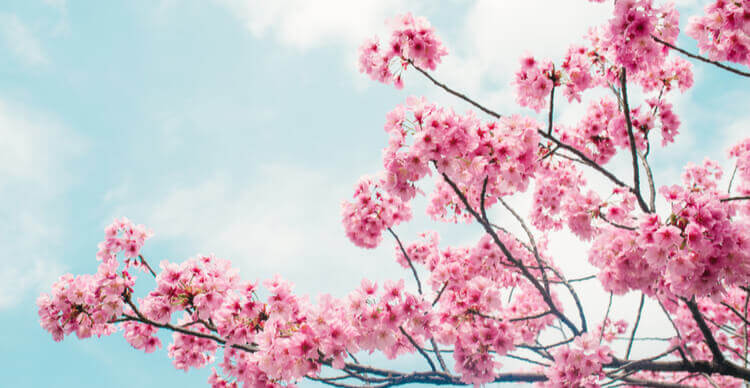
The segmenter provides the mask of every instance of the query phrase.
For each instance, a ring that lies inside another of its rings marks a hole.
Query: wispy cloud
[[[340,204],[343,199],[350,197],[353,183],[339,180],[298,165],[273,164],[258,167],[253,181],[238,183],[225,174],[216,174],[193,186],[172,188],[162,197],[149,199],[140,203],[127,202],[128,195],[125,191],[109,196],[116,216],[126,214],[135,221],[146,224],[155,231],[154,240],[181,247],[185,257],[170,258],[179,261],[196,254],[213,254],[231,260],[240,270],[245,280],[263,279],[278,273],[298,284],[300,289],[308,293],[327,292],[341,294],[358,285],[361,277],[380,278],[387,273],[394,277],[405,276],[392,259],[393,250],[390,242],[373,252],[357,248],[347,240],[340,219]]]
[[[0,32],[4,41],[6,48],[10,51],[20,60],[28,65],[37,66],[47,64],[49,60],[38,39],[30,28],[15,14],[10,14],[0,13]]]
[[[0,309],[13,306],[32,291],[48,287],[61,272],[57,259],[63,240],[63,221],[56,216],[60,210],[54,202],[64,193],[67,180],[66,165],[70,158],[82,150],[83,142],[69,130],[42,112],[0,99],[0,199],[0,219],[4,220],[0,227],[0,280]]]
[[[328,0],[317,1],[293,0],[265,1],[261,0],[217,0],[220,4],[224,5],[237,17],[241,20],[252,34],[258,37],[269,35],[281,43],[303,50],[332,44],[359,45],[360,41],[383,29],[385,20],[407,10],[403,2],[394,0],[368,0],[362,1]],[[417,6],[414,1],[410,5]]]

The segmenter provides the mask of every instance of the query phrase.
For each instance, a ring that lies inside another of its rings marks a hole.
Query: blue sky
[[[296,283],[299,293],[345,295],[364,276],[375,279],[408,277],[392,259],[393,246],[389,241],[374,251],[358,250],[347,241],[340,225],[340,205],[361,175],[377,173],[386,136],[382,129],[385,113],[414,93],[465,111],[467,106],[448,97],[409,72],[404,91],[373,83],[356,71],[356,48],[363,39],[385,31],[384,20],[407,11],[428,16],[451,53],[435,73],[443,80],[503,112],[534,113],[515,106],[510,82],[519,56],[526,51],[558,61],[569,43],[579,41],[587,26],[605,22],[610,5],[590,5],[583,0],[506,2],[347,1],[143,0],[125,2],[6,0],[0,4],[0,216],[5,221],[0,228],[0,362],[4,386],[156,386],[204,387],[207,370],[185,373],[173,369],[164,349],[148,356],[129,347],[118,334],[102,340],[53,342],[37,323],[35,300],[62,272],[87,273],[96,271],[95,251],[103,229],[114,217],[126,216],[155,230],[143,253],[152,261],[185,259],[204,252],[231,259],[247,279],[264,279],[277,272]],[[738,78],[698,64],[694,91],[672,99],[684,123],[677,144],[653,154],[661,185],[674,182],[684,161],[700,162],[705,154],[724,162],[726,145],[750,134],[750,89]],[[475,228],[440,226],[446,243],[468,244],[480,236]],[[423,200],[415,205],[416,222],[399,228],[404,240],[435,226],[426,220]],[[560,103],[556,119],[573,124],[584,108]],[[701,9],[698,1],[682,0],[682,20]],[[571,273],[590,271],[583,260]],[[681,36],[681,45],[694,49],[691,39]],[[581,249],[563,237],[557,243]],[[579,250],[570,260],[582,260]]]

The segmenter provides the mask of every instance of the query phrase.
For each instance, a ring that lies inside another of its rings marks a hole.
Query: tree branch
[[[737,197],[732,197],[724,198],[719,201],[723,202],[735,201],[744,200],[750,200],[750,196],[739,196]]]
[[[393,228],[389,227],[387,229],[397,242],[399,247],[407,262],[412,272],[417,284],[418,292],[421,296],[422,292],[423,294],[421,284],[417,272],[411,260],[406,251],[399,238],[392,229]]]
[[[721,63],[717,61],[714,61],[699,55],[691,53],[687,51],[662,40],[657,37],[652,35],[652,39],[661,44],[681,53],[682,54],[694,59],[696,59],[723,69],[742,76],[750,77],[750,73],[739,70],[728,66]]]
[[[401,332],[409,341],[413,346],[427,361],[432,371],[436,371],[436,368],[433,362],[428,355],[404,329],[403,326],[399,326],[399,328]]]
[[[627,94],[627,85],[626,72],[625,68],[622,68],[620,78],[621,88],[623,103],[623,110],[625,115],[628,135],[630,145],[634,178],[634,189],[633,191],[637,198],[639,205],[644,212],[649,213],[649,209],[642,197],[640,190],[640,177],[638,165],[638,159],[630,112]]]
[[[587,157],[587,156],[577,149],[563,142],[541,130],[538,130],[538,133],[545,138],[552,141],[560,148],[562,148],[571,152],[580,158],[587,165],[593,168],[602,174],[618,186],[626,187],[633,191],[629,186],[619,179],[613,174],[597,163]]]
[[[487,108],[463,94],[452,89],[446,85],[438,81],[434,78],[426,71],[414,64],[412,60],[408,60],[409,64],[421,73],[429,80],[434,84],[439,87],[451,94],[469,103],[482,111],[487,114],[495,118],[500,118],[502,115],[488,108]]]
[[[625,358],[629,360],[632,347],[633,343],[638,326],[641,318],[641,314],[644,306],[645,298],[645,294],[641,292],[641,297],[639,306],[635,323],[634,324],[628,344]]]
[[[138,256],[141,262],[148,270],[152,275],[155,279],[157,276],[157,275],[147,262],[143,256],[144,255],[139,254]]]
[[[446,182],[448,183],[470,213],[483,227],[487,233],[491,236],[494,242],[501,250],[508,260],[514,265],[521,270],[522,274],[527,278],[538,291],[547,305],[549,306],[554,315],[558,317],[565,325],[569,327],[576,337],[580,332],[577,327],[563,314],[559,310],[555,305],[549,294],[539,282],[529,271],[523,263],[514,258],[512,254],[499,238],[491,226],[489,222],[484,220],[469,203],[466,197],[452,180],[445,173],[441,173]]]
[[[548,117],[548,128],[547,132],[550,136],[552,135],[553,123],[554,100],[554,94],[556,86],[555,87],[554,70],[554,65],[553,67],[553,77],[552,82],[553,80],[553,85],[551,89],[550,96],[549,112]]]

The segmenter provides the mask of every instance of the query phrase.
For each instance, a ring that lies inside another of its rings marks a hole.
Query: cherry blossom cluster
[[[374,182],[370,179],[365,177],[357,185],[353,196],[354,202],[342,202],[343,222],[347,236],[355,245],[365,248],[375,248],[382,239],[383,231],[411,218],[411,212],[409,206],[399,198],[380,188],[386,184],[382,180]]]
[[[462,382],[469,384],[483,384],[493,381],[501,365],[496,358],[512,350],[519,344],[532,344],[540,332],[554,322],[554,316],[547,311],[541,296],[520,274],[518,268],[513,267],[489,235],[484,235],[474,247],[439,249],[436,233],[423,234],[421,239],[406,245],[405,252],[413,263],[425,265],[430,272],[429,283],[433,290],[441,293],[440,302],[436,307],[437,321],[449,324],[436,327],[435,337],[439,343],[452,345],[455,349],[454,359],[456,372],[460,374]],[[501,232],[497,235],[513,256],[528,266],[538,264],[532,254],[519,241],[509,234]],[[515,296],[504,302],[503,297],[511,287],[517,290]],[[406,259],[402,252],[397,251],[397,261],[404,263]],[[529,320],[523,317],[536,317]],[[538,276],[540,271],[533,271]]]
[[[521,59],[521,68],[515,75],[514,83],[517,89],[517,97],[516,101],[522,106],[528,107],[538,112],[545,108],[547,104],[546,100],[550,93],[551,89],[555,86],[559,85],[559,72],[555,71],[553,63],[549,61],[539,62],[531,56],[526,56]]]
[[[407,202],[417,194],[416,182],[429,174],[433,165],[440,174],[446,174],[462,191],[474,208],[479,208],[482,189],[485,188],[488,208],[498,201],[495,197],[525,190],[534,172],[539,140],[537,132],[538,124],[531,119],[515,115],[503,118],[498,121],[483,123],[471,113],[462,115],[415,97],[408,97],[406,105],[399,106],[388,114],[385,129],[389,136],[389,142],[384,152],[384,189]],[[440,179],[432,193],[428,213],[433,219],[456,222],[460,217],[468,221],[472,215],[462,210],[464,206],[448,183]]]
[[[561,67],[564,71],[566,78],[561,81],[565,84],[564,94],[569,102],[575,100],[580,102],[582,92],[599,84],[603,81],[596,72],[592,72],[591,68],[598,60],[593,52],[582,46],[574,45],[569,48]]]
[[[583,192],[586,182],[582,175],[570,161],[564,160],[559,162],[546,161],[536,175],[531,216],[532,223],[541,230],[558,230],[562,228],[563,221],[567,221],[567,226],[582,239],[590,239],[594,232],[594,227],[591,222],[592,216],[599,207],[602,201],[594,191]]]
[[[187,260],[180,264],[163,261],[160,265],[162,270],[156,277],[156,288],[144,298],[139,299],[142,313],[149,319],[158,323],[169,323],[174,312],[187,309],[193,310],[194,319],[205,320],[214,315],[232,289],[238,286],[238,271],[232,268],[229,261],[209,256],[201,256]]]
[[[220,365],[227,377],[251,386],[273,382],[293,382],[305,376],[319,373],[322,362],[328,362],[335,368],[343,368],[347,352],[355,353],[361,350],[371,352],[380,351],[390,358],[415,351],[411,340],[423,346],[436,324],[434,317],[429,311],[430,304],[422,298],[405,291],[403,280],[396,282],[386,281],[382,290],[378,293],[378,284],[363,279],[361,287],[344,299],[336,299],[326,295],[320,296],[317,305],[293,294],[291,284],[278,277],[263,283],[271,294],[264,306],[262,317],[263,325],[258,325],[255,315],[245,319],[245,325],[254,334],[240,345],[247,345],[250,339],[255,347],[254,352],[248,353],[229,348],[224,349],[224,360]],[[227,381],[217,375],[213,380],[218,384]]]
[[[686,91],[693,85],[693,81],[692,65],[682,58],[677,57],[666,60],[662,66],[649,68],[637,77],[640,84],[646,92],[663,89],[664,92],[669,92],[676,86],[682,92]]]
[[[133,265],[137,266],[139,263],[130,260],[138,257],[140,251],[145,241],[152,235],[151,231],[146,229],[144,225],[135,225],[125,217],[119,220],[114,220],[114,222],[105,228],[105,240],[98,244],[97,260],[108,261],[115,259],[118,252],[124,252],[126,266]]]
[[[168,355],[173,361],[175,368],[187,371],[190,368],[201,368],[214,361],[215,353],[219,346],[214,340],[207,338],[203,338],[190,334],[186,334],[178,332],[174,332],[172,336],[174,341],[168,346]],[[186,313],[184,317],[178,321],[179,325],[194,332],[206,334],[210,334],[209,329],[202,322],[195,322],[191,316]]]
[[[652,68],[661,66],[668,52],[668,48],[652,38],[656,37],[671,44],[675,41],[679,32],[679,15],[671,2],[659,7],[654,6],[651,0],[622,0],[615,3],[614,17],[610,21],[608,28],[604,31],[603,44],[611,53],[616,63],[626,68],[628,72],[635,74]]]
[[[125,306],[122,296],[131,293],[136,278],[124,270],[118,271],[119,263],[116,257],[121,251],[125,257],[126,267],[139,264],[131,259],[138,257],[145,240],[153,234],[142,225],[135,225],[126,218],[114,221],[105,228],[105,240],[98,244],[97,260],[101,260],[97,273],[75,276],[66,273],[52,286],[52,295],[42,294],[37,301],[39,314],[42,327],[51,333],[55,341],[61,341],[65,335],[75,332],[78,338],[86,338],[95,335],[99,336],[112,334],[114,327],[110,322],[121,314]]]
[[[113,334],[116,327],[109,322],[123,313],[123,294],[131,292],[135,280],[124,271],[118,274],[117,269],[118,264],[114,259],[100,263],[97,273],[92,275],[87,274],[75,276],[68,274],[63,275],[52,287],[52,295],[42,294],[37,300],[38,310],[41,326],[50,333],[55,341],[61,341],[65,336],[75,332],[78,338],[87,338],[93,335],[101,336]]]
[[[606,84],[605,79],[601,71],[604,61],[596,51],[579,45],[572,45],[568,50],[561,66],[556,68],[551,61],[539,61],[530,55],[526,55],[521,58],[521,68],[515,75],[514,83],[516,87],[516,101],[522,106],[528,107],[538,112],[547,107],[552,88],[564,86],[563,92],[569,102],[575,101],[580,102],[582,93],[587,89]]]
[[[516,100],[521,106],[526,106],[538,112],[548,106],[552,89],[562,86],[564,94],[569,102],[575,101],[580,102],[582,94],[585,90],[600,86],[618,85],[622,67],[630,71],[629,77],[639,83],[645,92],[658,90],[660,104],[662,94],[667,93],[677,86],[682,93],[693,85],[692,67],[688,62],[680,58],[666,59],[667,48],[651,38],[655,33],[665,40],[674,39],[678,31],[676,27],[677,14],[671,7],[653,8],[648,1],[617,2],[615,17],[606,28],[591,29],[587,37],[590,42],[590,47],[573,45],[569,48],[561,65],[557,68],[551,61],[539,61],[529,54],[521,58],[521,69],[515,74]],[[658,52],[658,56],[650,56],[645,60],[641,60],[642,50]],[[669,37],[661,36],[669,33]]]
[[[605,378],[602,365],[608,363],[612,360],[610,356],[611,351],[607,345],[601,345],[597,333],[588,333],[576,338],[572,345],[560,347],[553,352],[554,364],[545,370],[545,374],[550,380],[538,385],[544,387],[564,388],[569,387],[584,387],[589,388],[600,387],[599,381]]]
[[[697,40],[700,52],[707,54],[710,59],[720,61],[730,61],[750,66],[750,2],[743,0],[739,1],[725,0],[718,0],[705,6],[705,15],[691,17],[687,29],[687,34]]]
[[[135,321],[126,321],[121,324],[125,340],[134,348],[142,350],[147,353],[151,353],[162,346],[161,340],[155,335],[158,331],[158,327],[148,324],[142,323]],[[127,308],[125,311],[132,313],[131,309]]]
[[[702,166],[688,164],[683,175],[683,185],[662,187],[660,191],[671,207],[670,214],[665,220],[656,214],[643,215],[634,231],[613,226],[604,229],[593,244],[589,258],[592,263],[602,269],[599,277],[606,289],[619,293],[632,289],[639,289],[650,294],[657,291],[666,292],[687,298],[694,296],[722,295],[728,287],[744,284],[750,279],[750,256],[747,249],[750,242],[747,220],[735,219],[736,207],[730,202],[721,202],[717,187],[717,181],[721,176],[721,170],[716,163],[707,160]]]
[[[367,74],[374,80],[385,83],[392,83],[399,89],[403,87],[403,81],[400,72],[407,67],[410,62],[422,68],[433,70],[447,52],[440,41],[436,36],[434,31],[429,22],[424,17],[415,17],[408,13],[396,18],[393,32],[388,46],[382,47],[377,39],[368,40],[360,48],[360,54],[359,63],[360,71]],[[392,70],[395,66],[396,70]]]
[[[269,295],[264,302],[258,297],[255,284],[242,283],[228,261],[209,256],[199,256],[180,263],[161,262],[155,289],[135,303],[131,301],[132,280],[124,270],[118,273],[116,258],[101,262],[99,274],[76,277],[66,275],[54,287],[55,301],[45,296],[40,297],[40,314],[43,326],[58,339],[75,330],[81,339],[92,334],[104,335],[114,332],[118,321],[127,341],[135,348],[150,352],[163,345],[155,334],[159,327],[170,327],[175,312],[183,313],[173,326],[192,332],[175,331],[167,352],[177,369],[201,368],[213,362],[220,344],[214,338],[221,338],[224,346],[221,377],[216,371],[209,380],[213,386],[223,386],[291,383],[305,376],[319,373],[324,362],[341,369],[348,353],[380,351],[390,358],[415,351],[414,345],[422,347],[432,339],[455,348],[455,369],[465,383],[481,384],[494,380],[500,365],[496,358],[523,343],[532,344],[540,332],[554,322],[554,317],[546,312],[542,298],[509,262],[488,234],[475,247],[439,250],[436,234],[425,234],[421,240],[406,245],[406,252],[413,264],[426,266],[431,274],[429,283],[435,293],[442,292],[441,301],[434,306],[424,297],[406,291],[404,281],[386,281],[380,292],[377,283],[364,279],[360,287],[342,300],[322,295],[316,305],[294,294],[292,284],[278,277],[263,282]],[[499,237],[515,258],[529,266],[537,263],[531,252],[510,234],[500,232]],[[513,298],[503,303],[503,296],[511,287],[517,289]],[[402,252],[397,261],[406,261]],[[252,347],[252,352],[237,350]]]
[[[625,115],[620,112],[617,102],[613,99],[606,97],[589,105],[586,113],[581,122],[574,126],[556,126],[555,131],[560,134],[560,140],[582,152],[586,157],[600,165],[606,165],[619,150],[629,149],[630,144]],[[645,106],[638,106],[630,110],[630,114],[636,146],[642,151],[646,151],[649,141],[649,135],[657,129],[660,134],[662,147],[673,142],[681,124],[670,103],[661,98],[648,98]]]

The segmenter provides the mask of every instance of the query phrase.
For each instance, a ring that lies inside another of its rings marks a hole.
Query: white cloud
[[[276,164],[259,167],[252,182],[237,183],[230,176],[218,174],[195,186],[174,188],[161,197],[138,204],[124,202],[114,205],[114,216],[126,215],[136,222],[144,223],[155,231],[155,240],[180,246],[182,257],[168,257],[178,262],[197,254],[213,254],[228,259],[241,270],[241,276],[246,280],[266,279],[277,273],[295,282],[302,293],[328,292],[341,295],[356,287],[363,276],[372,279],[406,277],[408,273],[402,272],[393,259],[390,240],[375,251],[362,250],[351,244],[345,236],[340,220],[340,202],[351,196],[353,182],[343,183],[301,166]],[[126,194],[111,197],[128,198]]]
[[[31,183],[42,185],[54,176],[64,172],[57,159],[62,154],[66,155],[79,152],[83,146],[82,142],[67,129],[54,119],[40,112],[28,109],[22,106],[0,99],[0,174],[4,179],[0,183],[0,190],[6,184],[11,183],[11,179]],[[47,190],[51,190],[55,187],[48,187]]]
[[[268,34],[282,43],[303,50],[333,44],[340,44],[357,47],[362,40],[383,29],[385,20],[408,9],[402,1],[390,0],[367,0],[363,1],[325,0],[318,1],[294,0],[265,1],[260,0],[216,0],[228,8],[234,15],[240,19],[254,36],[262,37]],[[414,6],[414,1],[408,4]]]
[[[0,13],[0,32],[7,48],[19,59],[25,63],[34,66],[44,65],[50,62],[39,41],[32,31],[14,14],[4,14]]]
[[[0,99],[0,197],[4,198],[0,205],[0,218],[4,221],[0,227],[0,279],[0,309],[14,306],[29,293],[48,288],[53,280],[62,273],[57,258],[64,234],[61,222],[56,215],[60,211],[59,204],[54,202],[63,192],[69,177],[66,171],[66,163],[71,156],[81,151],[83,144],[73,133],[43,113]]]

